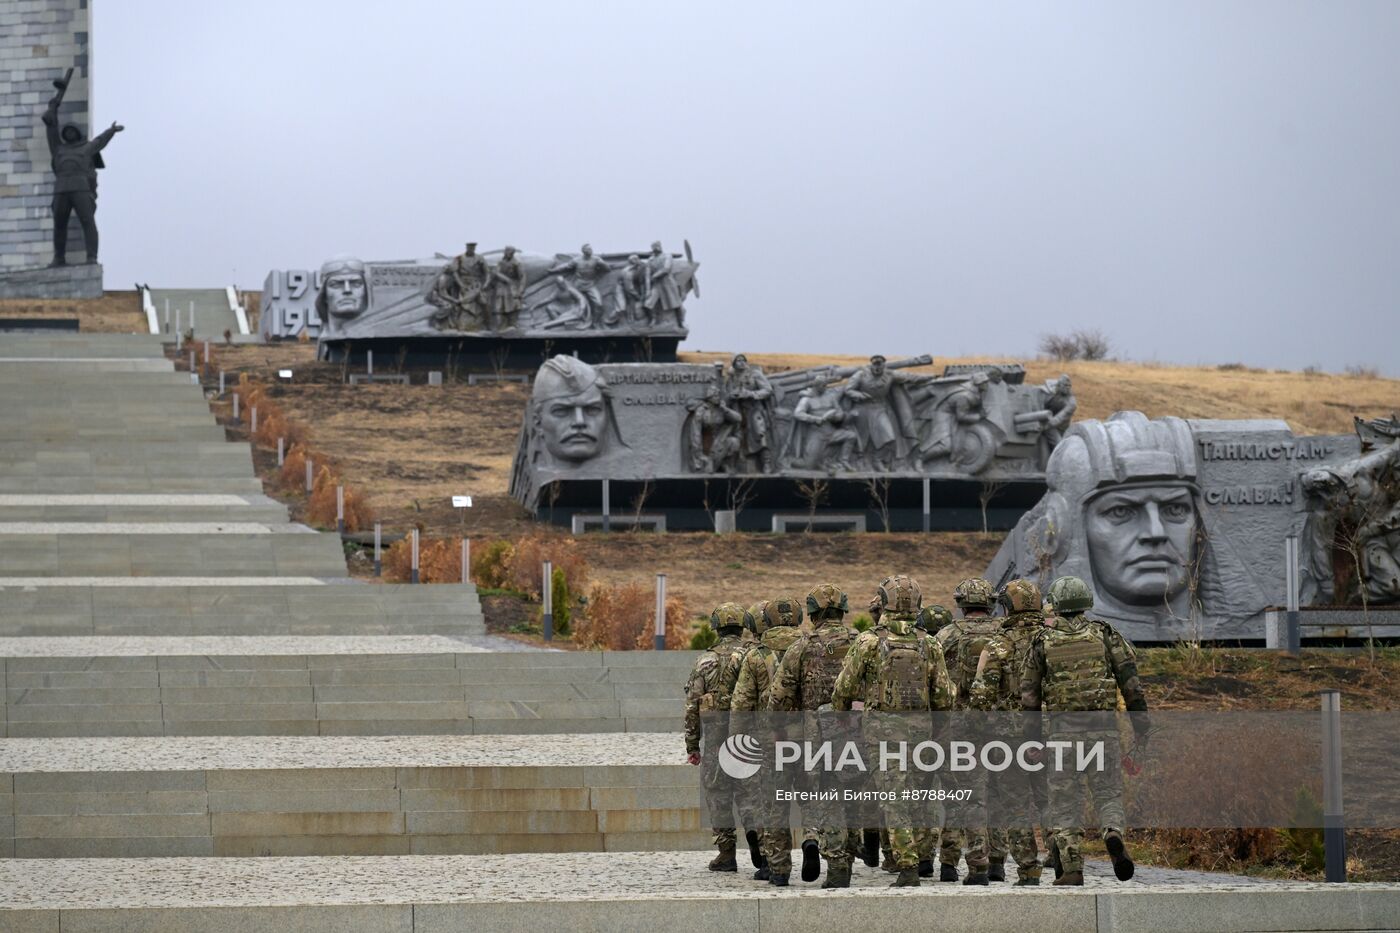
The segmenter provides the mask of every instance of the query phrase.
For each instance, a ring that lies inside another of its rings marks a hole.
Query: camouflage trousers
[[[760,829],[762,855],[768,860],[769,870],[775,874],[789,874],[791,870],[791,856],[793,848],[793,829],[792,802],[778,799],[779,792],[785,790],[805,790],[809,788],[803,777],[796,773],[780,773],[764,772],[763,778],[754,782],[760,786],[757,796],[755,818]],[[803,841],[811,839],[820,843],[820,836],[816,828],[803,825],[816,822],[812,817],[811,802],[800,804],[803,829]]]
[[[1105,745],[1104,770],[1070,771],[1048,771],[1049,821],[1054,828],[1053,835],[1064,871],[1077,871],[1083,868],[1082,844],[1085,836],[1084,825],[1088,804],[1092,803],[1103,835],[1113,832],[1122,833],[1126,821],[1122,799],[1121,751],[1118,733],[1076,733],[1071,735],[1055,737],[1084,742],[1104,741]]]
[[[955,867],[965,851],[969,870],[986,869],[991,859],[1004,860],[1008,853],[1007,832],[1003,829],[982,827],[971,829],[945,827],[941,833],[939,843],[939,859],[941,863]]]
[[[876,789],[891,798],[882,801],[885,826],[888,833],[892,859],[900,870],[916,867],[920,861],[931,858],[934,846],[933,830],[923,805],[903,798],[903,792],[912,788],[912,784],[907,775],[895,770],[879,770],[874,773]]]
[[[1023,772],[1012,770],[988,775],[986,797],[989,829],[1004,827],[1003,859],[1007,854],[1015,860],[1020,877],[1040,877],[1039,851],[1033,826],[1037,818],[1038,780]],[[979,863],[986,864],[991,856],[991,844],[988,838],[978,856]]]
[[[703,754],[701,779],[712,827],[712,842],[720,851],[731,851],[736,848],[737,834],[735,811],[742,795],[741,784],[724,773],[719,767],[719,755],[712,753]]]

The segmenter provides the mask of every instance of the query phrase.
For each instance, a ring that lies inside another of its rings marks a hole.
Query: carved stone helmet
[[[834,584],[824,583],[815,587],[806,597],[807,614],[814,617],[820,610],[835,609],[843,614],[849,611],[847,594]]]
[[[940,605],[933,605],[920,610],[915,626],[929,633],[934,632],[953,621],[952,613],[946,608]]]
[[[749,608],[747,617],[744,624],[748,631],[757,636],[768,630],[770,624],[767,614],[770,600],[760,600]]]
[[[888,612],[910,615],[917,613],[922,603],[922,596],[920,588],[916,582],[906,575],[900,574],[886,578],[879,586],[878,593],[883,609]]]
[[[1000,603],[1010,613],[1040,610],[1042,606],[1042,596],[1039,586],[1031,580],[1020,578],[1008,582],[1000,596]]]
[[[1093,607],[1093,594],[1085,582],[1080,578],[1073,576],[1062,576],[1053,581],[1046,595],[1046,600],[1056,613],[1077,613],[1085,611]]]
[[[736,603],[728,602],[720,605],[714,609],[711,615],[711,624],[715,631],[723,633],[726,629],[741,630],[748,626],[751,621],[748,611]]]
[[[769,627],[792,626],[799,626],[803,619],[802,607],[798,600],[784,596],[769,600],[764,610],[764,615]]]
[[[982,609],[990,611],[995,604],[996,596],[994,588],[990,582],[985,579],[979,577],[966,579],[960,582],[954,590],[954,601],[957,606],[963,609]]]

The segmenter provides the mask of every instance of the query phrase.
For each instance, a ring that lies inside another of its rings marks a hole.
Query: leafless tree
[[[641,518],[645,505],[653,490],[652,482],[648,479],[644,481],[638,492],[632,499],[631,503],[633,510],[632,531],[640,530],[641,524]]]
[[[1078,346],[1080,358],[1090,361],[1099,361],[1107,359],[1111,349],[1110,341],[1107,335],[1101,330],[1095,328],[1077,329],[1073,335],[1073,339]]]
[[[1005,483],[997,480],[984,479],[979,486],[979,501],[982,523],[982,533],[985,535],[989,533],[988,508],[995,496],[1005,487]]]
[[[818,506],[825,500],[829,489],[829,484],[827,480],[820,478],[815,478],[809,481],[798,481],[795,486],[799,494],[808,503],[808,519],[806,530],[809,534],[812,530]]]
[[[729,482],[728,490],[729,506],[735,514],[737,523],[738,515],[750,504],[757,494],[753,480],[749,478],[745,478]]]
[[[890,479],[885,477],[871,477],[865,481],[865,486],[872,501],[876,506],[881,516],[882,530],[887,533],[891,531],[889,504],[889,499],[891,483]]]

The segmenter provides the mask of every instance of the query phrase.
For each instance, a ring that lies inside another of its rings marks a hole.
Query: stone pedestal
[[[6,299],[21,298],[46,299],[90,299],[103,297],[103,280],[102,265],[95,264],[74,264],[58,267],[42,267],[0,273],[0,298]]]

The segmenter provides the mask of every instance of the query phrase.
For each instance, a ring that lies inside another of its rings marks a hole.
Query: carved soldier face
[[[1110,489],[1085,504],[1085,530],[1096,586],[1125,605],[1163,606],[1187,588],[1190,580],[1199,519],[1190,489],[1174,485],[1150,485]]]
[[[347,318],[357,316],[365,310],[367,302],[367,289],[364,274],[360,272],[350,271],[335,272],[324,280],[327,308],[332,315],[341,318]]]
[[[583,244],[581,248],[581,253],[584,259],[592,258],[593,253],[593,248],[588,244]]]
[[[731,366],[732,370],[737,373],[741,373],[748,368],[748,362],[745,356],[741,354],[735,356],[732,361]]]
[[[1055,394],[1058,396],[1068,396],[1071,392],[1071,381],[1069,375],[1062,375],[1056,380],[1055,387]]]
[[[885,371],[886,363],[885,357],[877,355],[872,357],[869,364],[872,375],[878,377],[882,376]]]
[[[62,129],[61,134],[61,138],[63,142],[71,145],[75,145],[82,142],[84,137],[82,132],[76,125],[70,124],[66,124]]]
[[[477,244],[473,242],[465,243],[465,256],[474,256],[476,251]]]
[[[541,420],[546,447],[552,455],[563,460],[578,461],[590,459],[598,453],[607,428],[608,412],[601,389],[596,384],[579,394],[554,398],[544,402]]]

